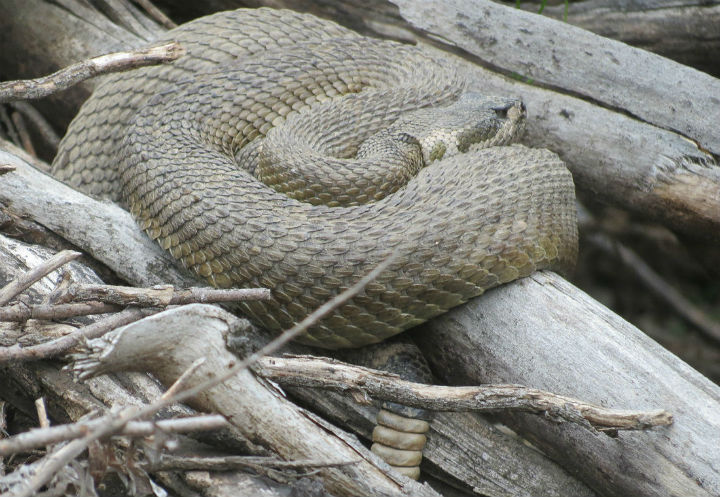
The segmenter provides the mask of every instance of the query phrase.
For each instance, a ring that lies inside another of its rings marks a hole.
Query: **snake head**
[[[510,144],[520,137],[524,129],[526,114],[525,106],[520,100],[501,97],[487,96],[468,91],[452,104],[442,107],[423,108],[406,114],[395,122],[392,129],[415,138],[421,147],[425,166],[437,160],[473,150]]]

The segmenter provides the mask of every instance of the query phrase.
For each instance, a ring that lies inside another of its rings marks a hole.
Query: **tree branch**
[[[0,83],[0,103],[26,99],[38,99],[65,90],[82,81],[98,75],[123,71],[140,67],[168,62],[176,59],[185,54],[184,49],[175,41],[138,50],[107,54],[92,58],[69,66],[50,75],[36,79],[11,81]]]
[[[286,356],[281,358],[267,357],[260,359],[254,369],[260,375],[286,386],[324,388],[343,391],[350,390],[381,400],[387,400],[414,407],[442,411],[470,411],[493,412],[509,410],[541,414],[554,420],[577,423],[603,431],[647,429],[656,426],[666,426],[672,423],[672,415],[665,410],[639,411],[609,409],[549,392],[517,385],[486,385],[475,387],[458,387],[430,385],[405,381],[393,374],[348,364],[332,359],[304,356]]]

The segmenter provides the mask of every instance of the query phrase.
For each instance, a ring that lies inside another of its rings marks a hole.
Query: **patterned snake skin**
[[[574,188],[569,172],[555,154],[518,145],[502,146],[521,130],[524,107],[514,100],[465,95],[466,80],[451,64],[408,46],[362,37],[331,22],[292,12],[261,9],[226,12],[199,19],[169,32],[164,38],[181,41],[189,53],[175,63],[106,77],[72,123],[52,167],[56,176],[88,193],[125,203],[149,236],[200,277],[217,287],[270,287],[275,300],[242,304],[244,312],[270,330],[286,329],[396,252],[397,260],[361,294],[312,328],[301,341],[325,348],[344,348],[378,342],[497,286],[543,268],[562,269],[573,264],[577,250]],[[451,117],[478,106],[477,123],[465,128]],[[410,170],[395,166],[410,161]]]

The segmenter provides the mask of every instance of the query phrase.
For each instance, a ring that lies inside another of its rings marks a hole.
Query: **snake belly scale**
[[[443,312],[495,286],[544,268],[563,269],[573,264],[578,246],[573,182],[569,173],[555,153],[517,145],[492,146],[443,157],[444,145],[420,153],[439,160],[412,173],[404,186],[381,157],[351,169],[358,185],[327,165],[314,179],[302,180],[266,165],[276,154],[295,169],[318,171],[319,151],[333,155],[330,161],[349,163],[364,141],[419,108],[442,109],[464,97],[466,82],[449,62],[428,56],[421,50],[391,42],[365,38],[331,22],[288,11],[261,9],[226,12],[202,18],[168,32],[165,38],[180,41],[189,53],[171,65],[145,68],[104,78],[71,125],[52,166],[55,176],[91,194],[125,203],[149,236],[200,277],[217,287],[270,287],[273,291],[273,301],[243,303],[242,310],[270,331],[288,328],[334,295],[344,290],[393,253],[398,257],[366,290],[309,330],[300,341],[327,349],[359,346],[380,341]],[[281,129],[297,129],[296,141],[284,148]],[[255,177],[275,178],[289,194],[277,191]],[[400,130],[402,146],[414,147],[421,141]],[[319,188],[328,183],[330,194]]]

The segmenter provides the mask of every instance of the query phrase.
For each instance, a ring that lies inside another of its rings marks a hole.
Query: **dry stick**
[[[66,292],[68,296],[66,300],[79,301],[98,301],[112,304],[123,305],[154,306],[181,305],[193,303],[204,303],[235,302],[249,300],[269,300],[273,297],[270,289],[260,288],[238,289],[192,288],[175,290],[172,285],[158,286],[151,288],[142,288],[122,286],[87,284],[75,284],[69,286]]]
[[[21,302],[7,307],[0,307],[0,321],[15,322],[23,322],[30,319],[49,320],[65,319],[78,316],[102,314],[120,311],[123,306],[134,305],[140,307],[164,307],[170,305],[181,305],[193,303],[205,303],[234,302],[250,300],[270,300],[272,296],[270,289],[237,289],[221,290],[209,288],[193,288],[175,291],[170,287],[169,292],[164,289],[152,289],[125,287],[112,287],[108,285],[88,285],[91,289],[87,292],[69,286],[67,297],[81,302],[50,304],[26,304]],[[98,288],[111,289],[108,293],[98,292]],[[60,300],[67,300],[65,295],[61,295]],[[119,288],[124,291],[115,291]]]
[[[268,468],[279,469],[302,469],[336,467],[354,463],[358,461],[343,461],[333,462],[318,460],[301,460],[285,461],[270,457],[244,456],[221,456],[199,457],[175,456],[162,454],[158,461],[147,465],[146,469],[153,471],[183,470],[187,471],[192,470],[225,471],[241,469],[264,469]]]
[[[6,456],[42,447],[47,445],[75,439],[86,436],[90,432],[107,423],[107,418],[104,416],[96,419],[51,427],[44,427],[28,431],[0,441],[0,456]],[[160,430],[173,433],[180,433],[215,430],[229,426],[227,421],[222,415],[200,415],[191,417],[163,420],[155,422],[147,421],[129,422],[117,435],[121,436],[142,437],[151,435]]]
[[[23,149],[30,155],[35,158],[37,158],[37,154],[33,145],[31,137],[24,120],[22,116],[19,112],[13,112],[11,116],[12,121],[17,131],[21,141]]]
[[[672,415],[665,410],[639,411],[609,409],[545,391],[517,385],[490,385],[463,387],[430,385],[406,381],[393,374],[363,367],[350,365],[337,360],[310,356],[287,356],[282,358],[266,357],[260,359],[254,369],[255,373],[284,385],[300,387],[325,388],[344,391],[351,390],[381,400],[387,400],[414,407],[440,411],[477,411],[481,412],[507,410],[541,413],[553,419],[589,425],[598,430],[637,430],[672,424]]]
[[[43,397],[39,397],[35,402],[36,410],[38,414],[39,424],[41,428],[45,429],[49,428],[50,424],[47,414],[45,402]]]
[[[0,364],[12,361],[39,360],[61,355],[84,340],[96,338],[120,326],[125,325],[152,314],[157,311],[150,309],[129,308],[102,320],[78,329],[72,333],[61,338],[33,346],[22,348],[16,345],[11,347],[0,347]]]
[[[709,317],[699,308],[686,298],[676,289],[651,268],[645,261],[632,250],[621,243],[601,234],[596,234],[588,237],[589,241],[602,250],[617,255],[623,264],[634,272],[653,293],[666,302],[678,313],[707,337],[720,343],[720,324]]]
[[[61,304],[39,304],[29,305],[21,302],[19,303],[5,307],[0,307],[0,321],[11,322],[24,322],[30,319],[47,320],[51,320],[66,319],[72,317],[110,313],[122,310],[121,306],[99,302],[92,302]]]
[[[161,398],[149,405],[142,408],[129,408],[108,419],[106,423],[83,438],[71,442],[47,456],[37,472],[24,483],[24,487],[17,492],[16,497],[30,497],[45,484],[65,465],[84,451],[89,444],[121,429],[131,420],[151,416],[159,410],[176,402],[181,402],[225,381],[253,364],[261,357],[277,350],[302,333],[335,309],[354,297],[360,292],[395,260],[397,254],[393,254],[349,288],[321,306],[303,320],[254,353],[242,360],[223,374],[167,398]],[[88,376],[81,373],[80,378]]]
[[[63,265],[79,257],[81,253],[69,250],[65,250],[56,254],[42,263],[13,280],[0,290],[0,305],[4,305],[11,301],[13,298],[36,282]]]
[[[19,80],[0,83],[0,103],[18,100],[41,98],[66,89],[82,81],[101,74],[123,71],[140,67],[172,61],[184,55],[185,51],[178,42],[169,42],[134,51],[119,52],[98,56],[69,66],[48,76],[30,80]]]
[[[56,151],[60,141],[60,137],[55,131],[52,126],[38,110],[27,102],[17,101],[8,104],[31,121],[35,128],[48,145],[49,144]]]
[[[200,366],[205,363],[206,359],[205,357],[200,357],[194,361],[167,390],[163,393],[162,398],[168,398],[173,396],[184,389],[189,381]]]
[[[151,17],[157,21],[163,26],[168,29],[172,29],[177,27],[177,25],[149,0],[134,0],[137,4],[145,10]]]
[[[21,141],[19,136],[6,109],[6,107],[0,104],[0,120],[4,124],[7,131],[7,135],[12,143],[19,147],[21,146]]]
[[[15,166],[8,164],[0,164],[0,175],[2,175],[16,170]]]

